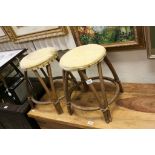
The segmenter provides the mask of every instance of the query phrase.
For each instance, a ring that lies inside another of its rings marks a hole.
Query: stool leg
[[[46,68],[47,68],[48,78],[50,82],[50,86],[52,91],[52,96],[54,100],[57,100],[58,99],[55,88],[54,83],[52,77],[52,71],[50,65],[47,65]]]
[[[93,84],[94,83],[92,83],[88,85],[89,87],[92,91],[97,100],[97,101],[99,104],[100,106],[101,100],[100,102],[100,97],[99,97],[95,88]],[[79,71],[85,81],[87,81],[89,79],[86,74],[82,71],[81,70]]]
[[[40,68],[40,69],[43,74],[45,78],[45,81],[48,85],[49,87],[49,79],[46,73],[43,68]]]
[[[103,77],[102,69],[101,62],[97,65],[99,76],[101,86],[102,96],[102,98],[104,103],[103,106],[103,110],[102,111],[104,115],[105,121],[108,123],[112,121],[112,120],[109,108],[106,94],[104,82]]]
[[[34,108],[34,105],[32,101],[31,100],[32,90],[33,88],[30,81],[29,80],[27,75],[27,71],[25,69],[24,73],[24,77],[26,82],[26,88],[28,95],[28,101],[30,105],[31,108]],[[30,85],[31,89],[30,91],[29,87]]]
[[[54,84],[52,77],[52,72],[50,64],[46,66],[49,78],[51,90],[52,90],[52,94],[51,94],[53,98],[55,103],[54,102],[55,107],[60,115],[63,111],[60,105],[60,101],[58,100],[58,96],[57,96]]]
[[[118,83],[120,88],[120,92],[123,92],[123,88],[118,76],[112,64],[108,58],[109,57],[105,56],[104,60],[111,71],[114,77],[114,78]]]
[[[71,79],[75,85],[78,89],[78,90],[82,90],[81,89],[77,81],[71,72],[68,72],[69,76],[70,74]]]
[[[81,81],[83,85],[83,92],[84,92],[88,91],[89,87],[86,83],[86,82],[82,75],[80,71],[78,71],[79,75],[81,79]],[[84,70],[83,71],[86,75],[86,70]]]
[[[68,90],[68,75],[69,73],[67,71],[63,70],[63,77],[64,89],[64,93],[66,101],[68,113],[71,115],[72,115],[73,111],[71,107],[71,101]]]
[[[52,100],[50,92],[48,88],[43,80],[40,76],[37,70],[33,70],[33,71],[35,75],[38,79],[45,90],[47,94],[51,101],[52,103]],[[59,115],[61,112],[60,110],[59,112],[59,108],[54,104],[56,110]]]
[[[97,102],[98,102],[101,109],[104,114],[105,121],[108,123],[111,121],[111,117],[110,112],[108,108],[108,103],[106,97],[105,100],[106,101],[103,105],[101,102],[100,97],[99,97],[95,88],[93,84],[94,83],[92,83],[88,85],[92,91],[97,100]],[[85,73],[81,71],[78,72],[81,72],[82,77],[86,80],[88,80],[89,79]],[[101,88],[104,90],[104,87]],[[107,96],[105,95],[104,95],[105,97]]]

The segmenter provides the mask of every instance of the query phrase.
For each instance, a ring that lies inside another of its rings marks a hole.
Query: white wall
[[[133,51],[125,51],[109,53],[109,57],[116,69],[119,75],[120,79],[124,82],[128,82],[143,83],[155,83],[155,59],[148,59],[146,50],[137,50]]]
[[[116,70],[122,82],[141,83],[155,83],[155,60],[153,59],[147,59],[147,54],[146,50],[133,50],[131,51],[126,51],[114,52],[110,52],[109,51],[108,56]],[[61,75],[61,70],[57,62],[54,62],[52,65],[53,71],[55,76],[57,75]],[[88,75],[91,76],[97,75],[97,70],[95,66],[94,66],[88,69]],[[106,76],[111,76],[111,74],[105,64],[103,64],[103,70]],[[76,75],[78,74],[73,74]]]
[[[116,70],[121,80],[121,81],[125,82],[140,83],[155,83],[155,60],[153,59],[147,59],[147,54],[146,50],[133,50],[131,51],[110,52],[109,51],[108,55]],[[66,36],[58,38],[53,38],[38,40],[33,42],[29,42],[20,44],[15,44],[11,42],[5,43],[1,43],[0,46],[0,51],[21,48],[29,48],[29,52],[33,51],[37,49],[49,46],[53,46],[61,50],[67,49],[68,48],[70,49],[76,46],[72,36],[72,35],[69,29],[69,34]],[[57,62],[54,62],[52,65],[54,75],[61,75],[61,70]],[[96,70],[94,66],[93,68],[88,70],[88,74],[93,76],[95,75],[97,70]],[[105,71],[105,75],[111,75],[107,68],[108,67],[104,67]],[[62,54],[64,53],[59,53]]]

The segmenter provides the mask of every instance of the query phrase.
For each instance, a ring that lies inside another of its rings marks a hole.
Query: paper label
[[[94,123],[93,121],[88,121],[87,124],[92,126]]]
[[[85,82],[88,84],[88,85],[94,82],[92,81],[94,80],[90,79]]]

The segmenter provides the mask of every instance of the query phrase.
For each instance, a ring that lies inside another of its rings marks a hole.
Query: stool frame
[[[46,68],[47,74],[43,68],[33,69],[34,70],[32,70],[35,76],[36,76],[43,87],[50,100],[51,101],[40,101],[36,100],[33,96],[34,96],[33,91],[33,87],[29,79],[27,74],[28,70],[26,70],[24,71],[24,75],[26,82],[26,86],[28,94],[28,100],[32,109],[34,106],[33,102],[34,103],[39,104],[53,104],[55,108],[57,113],[59,114],[63,113],[63,111],[60,105],[60,100],[65,97],[63,96],[62,96],[58,98],[54,84],[54,80],[60,79],[64,79],[63,78],[62,76],[53,77],[52,74],[52,70],[50,64],[51,63],[47,64],[45,68]],[[70,77],[69,80],[73,82],[74,85],[78,86],[78,84],[75,78],[71,72],[69,73]],[[41,77],[38,71],[40,69],[40,70],[44,76],[44,78],[42,77]],[[55,59],[59,62],[60,61],[59,57],[58,57]],[[47,80],[47,85],[44,80],[45,78],[46,82]],[[49,84],[50,88],[49,90],[48,86]],[[50,91],[51,88],[51,93]]]
[[[38,69],[32,70],[34,74],[37,78],[41,84],[45,91],[48,96],[48,98],[51,100],[47,101],[39,101],[34,98],[33,89],[33,87],[29,79],[28,80],[27,71],[26,69],[24,72],[26,83],[27,90],[28,92],[28,97],[29,95],[28,99],[30,104],[33,109],[34,105],[33,103],[40,104],[51,104],[51,102],[54,106],[58,114],[61,114],[63,111],[60,105],[60,98],[57,97],[59,96],[57,96],[54,84],[54,81],[52,80],[58,79],[62,78],[60,77],[56,77],[53,79],[52,76],[52,72],[50,64],[49,64],[46,66],[47,74],[45,72],[43,68],[40,68],[40,70],[43,74],[45,78],[47,81],[47,82],[49,81],[50,90],[47,85],[43,79],[43,77],[41,77],[38,71]],[[50,91],[51,88],[51,93]]]
[[[118,76],[113,66],[107,56],[105,56],[104,59],[99,61],[97,64],[98,72],[99,76],[98,77],[94,77],[88,78],[87,74],[86,73],[86,69],[83,69],[77,70],[81,79],[80,83],[78,86],[78,88],[81,83],[83,86],[83,90],[81,91],[85,92],[89,89],[91,90],[97,101],[98,105],[98,107],[85,107],[74,104],[71,100],[71,95],[75,88],[75,86],[73,87],[69,90],[68,87],[69,87],[68,82],[68,76],[71,71],[63,70],[64,89],[64,91],[67,107],[69,113],[71,116],[73,112],[73,108],[72,107],[82,110],[90,111],[95,110],[101,110],[104,116],[106,123],[108,123],[112,121],[109,105],[110,104],[115,101],[118,96],[120,92],[123,92],[123,88],[120,81]],[[116,85],[116,91],[114,97],[108,102],[105,89],[105,85],[104,80],[106,80],[110,81],[114,84]],[[87,84],[86,81],[90,79],[95,80],[95,79],[99,79],[100,81],[101,92],[102,98],[100,99],[99,95],[98,95],[93,83]],[[114,79],[113,78],[105,77],[103,76],[102,65],[102,61],[104,60],[111,72],[112,72]]]

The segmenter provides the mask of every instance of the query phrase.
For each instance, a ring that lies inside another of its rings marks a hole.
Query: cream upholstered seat
[[[74,70],[85,69],[90,66],[96,64],[98,62],[103,60],[106,55],[106,50],[103,46],[95,44],[87,44],[89,45],[85,45],[77,47],[71,50],[62,56],[61,60],[60,61],[60,66],[65,70],[72,71]]]
[[[32,69],[41,68],[45,66],[50,62],[54,60],[58,55],[57,50],[55,48],[51,47],[46,47],[48,48],[44,48],[33,52],[29,54],[22,59],[20,63],[20,67],[23,69]]]

